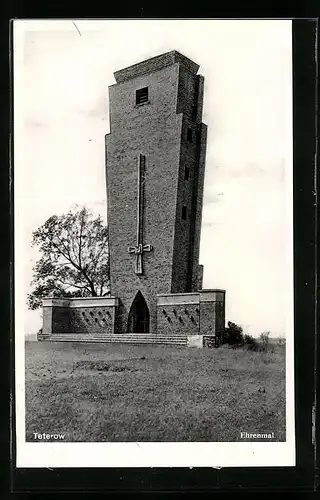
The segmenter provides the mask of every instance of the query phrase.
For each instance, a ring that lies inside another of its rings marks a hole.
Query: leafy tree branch
[[[32,246],[38,247],[41,257],[33,269],[33,275],[31,283],[32,291],[27,298],[28,307],[33,310],[41,307],[43,297],[48,296],[74,297],[87,296],[104,296],[109,294],[109,261],[108,228],[100,216],[96,217],[85,207],[77,209],[59,216],[53,215],[41,226],[32,233]]]

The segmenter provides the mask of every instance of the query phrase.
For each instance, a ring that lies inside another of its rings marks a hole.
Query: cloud
[[[109,122],[109,104],[108,99],[105,94],[105,91],[103,91],[90,108],[86,110],[81,110],[81,112],[86,114],[88,116],[101,119],[102,120],[108,120]]]
[[[213,186],[209,186],[207,187],[209,188],[205,189],[204,194],[203,205],[206,206],[213,204],[219,203],[219,202],[223,201],[223,199],[224,193],[218,188],[220,187],[216,188]]]

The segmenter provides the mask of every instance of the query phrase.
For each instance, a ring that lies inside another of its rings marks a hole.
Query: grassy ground
[[[66,441],[241,441],[240,432],[265,433],[274,431],[275,441],[285,441],[285,346],[277,346],[274,353],[253,352],[222,347],[215,349],[201,349],[167,346],[140,346],[113,344],[98,344],[26,342],[26,439],[34,442],[34,433],[63,433]]]

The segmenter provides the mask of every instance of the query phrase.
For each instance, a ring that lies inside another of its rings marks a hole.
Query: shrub
[[[248,350],[257,351],[259,350],[259,345],[256,339],[250,335],[247,335],[247,333],[244,337],[244,343]]]
[[[271,336],[269,331],[262,332],[260,335],[259,340],[250,335],[246,334],[244,336],[242,327],[232,322],[228,322],[228,326],[225,328],[224,333],[221,340],[221,344],[229,345],[233,348],[243,347],[251,351],[270,352],[274,352],[274,349],[269,337]]]
[[[239,326],[234,323],[230,322],[228,322],[228,327],[226,327],[224,333],[222,341],[223,344],[227,344],[232,346],[235,347],[243,345],[244,341],[243,335],[243,331],[242,327]]]
[[[278,337],[278,342],[277,342],[279,346],[282,346],[286,344],[286,339],[282,337],[280,337],[279,339]]]
[[[270,333],[269,331],[265,331],[260,334],[260,350],[264,352],[267,352],[269,349],[270,351],[270,338],[269,340]]]

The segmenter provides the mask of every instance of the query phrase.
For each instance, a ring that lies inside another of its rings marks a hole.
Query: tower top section
[[[143,75],[151,73],[162,69],[173,64],[178,63],[182,65],[190,72],[195,75],[196,75],[199,68],[199,65],[177,51],[174,50],[158,56],[153,57],[128,67],[115,72],[114,75],[117,83],[121,83]]]

